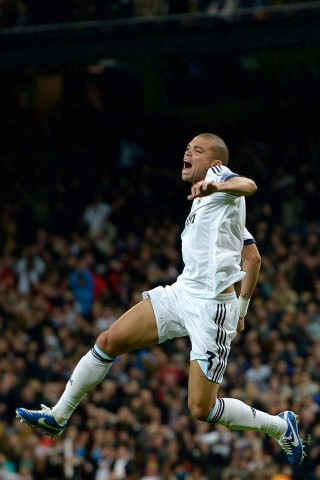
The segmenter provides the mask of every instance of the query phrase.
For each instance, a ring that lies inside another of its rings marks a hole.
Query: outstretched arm
[[[237,331],[240,332],[244,330],[245,326],[244,318],[246,314],[249,303],[257,282],[260,270],[261,264],[261,257],[257,247],[255,243],[244,245],[241,253],[243,264],[242,268],[246,273],[246,275],[241,282],[239,301],[240,303],[240,316]]]
[[[257,191],[257,185],[253,180],[246,177],[239,176],[235,176],[223,182],[219,183],[211,181],[200,181],[194,184],[191,188],[191,194],[187,198],[192,201],[194,198],[207,196],[217,192],[222,192],[227,193],[238,196],[249,196],[253,194]]]

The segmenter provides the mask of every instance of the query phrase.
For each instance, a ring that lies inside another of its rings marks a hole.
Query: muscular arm
[[[243,264],[242,269],[246,272],[246,276],[244,278],[241,283],[241,287],[240,296],[248,300],[252,295],[254,291],[258,278],[260,270],[261,262],[261,257],[257,247],[255,243],[244,245],[241,253]]]
[[[207,196],[217,192],[222,192],[227,193],[238,196],[249,196],[255,193],[257,189],[257,185],[253,180],[246,177],[239,176],[235,176],[221,183],[202,181],[196,183],[192,186],[191,190],[191,194],[187,198],[192,201],[194,198]]]
[[[255,243],[244,245],[241,253],[243,264],[242,270],[246,272],[246,275],[241,282],[240,293],[240,298],[249,301],[254,291],[258,278],[260,270],[261,262],[261,257],[257,247]],[[238,332],[244,330],[244,316],[240,317],[237,330]]]

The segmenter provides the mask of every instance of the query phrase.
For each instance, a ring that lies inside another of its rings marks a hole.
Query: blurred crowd
[[[120,122],[88,104],[88,95],[82,94],[42,116],[28,108],[16,91],[8,97],[1,123],[3,138],[1,147],[0,212],[0,480],[142,480],[320,480],[320,182],[319,167],[320,145],[318,136],[292,134],[292,138],[250,138],[242,133],[236,139],[234,131],[219,132],[231,148],[230,168],[256,179],[260,191],[248,200],[247,227],[255,237],[262,256],[261,274],[246,320],[246,331],[236,337],[220,395],[236,397],[257,408],[276,414],[289,408],[299,413],[301,436],[308,442],[306,459],[301,469],[292,469],[275,440],[255,432],[238,432],[192,420],[186,406],[189,353],[188,338],[179,339],[148,349],[124,355],[115,361],[105,381],[87,396],[72,417],[62,438],[50,439],[20,423],[13,414],[17,406],[39,409],[41,403],[52,405],[57,401],[77,361],[92,345],[99,333],[110,325],[124,311],[139,301],[141,292],[154,286],[173,282],[181,270],[180,235],[190,205],[186,198],[189,187],[180,181],[183,151],[187,142],[196,134],[195,127],[150,120],[137,124],[122,114]]]
[[[0,0],[0,27],[76,22],[133,18],[152,18],[163,15],[202,13],[233,13],[238,7],[247,8],[275,7],[288,4],[303,4],[308,2],[296,0],[285,0],[281,1],[275,0],[106,0],[71,0],[67,2],[62,0]],[[299,14],[299,8],[294,13]]]

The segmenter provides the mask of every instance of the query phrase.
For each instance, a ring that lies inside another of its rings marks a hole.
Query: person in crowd
[[[89,236],[92,237],[98,236],[104,230],[106,221],[112,212],[112,206],[103,199],[103,195],[98,191],[94,196],[93,200],[85,206],[83,213],[83,221],[87,228]]]

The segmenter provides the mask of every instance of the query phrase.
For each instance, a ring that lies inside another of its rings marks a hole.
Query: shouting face
[[[187,145],[183,159],[182,180],[185,181],[195,183],[204,179],[209,168],[221,161],[215,159],[214,143],[212,139],[200,135],[197,136]]]

